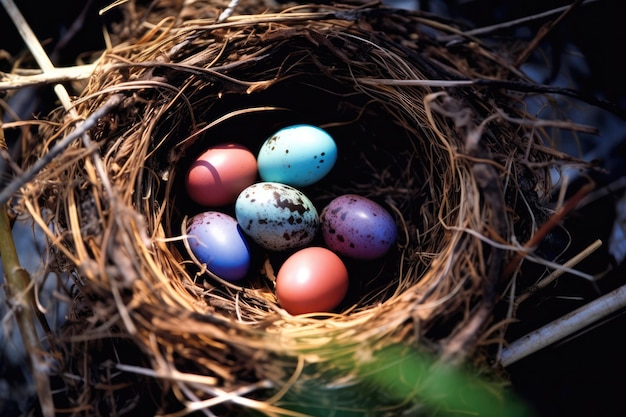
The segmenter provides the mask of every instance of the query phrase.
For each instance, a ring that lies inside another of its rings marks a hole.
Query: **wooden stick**
[[[34,295],[29,273],[20,265],[16,247],[13,238],[11,224],[8,214],[8,206],[2,202],[0,206],[0,254],[6,279],[5,286],[5,291],[15,317],[27,352],[29,356],[32,374],[34,379],[43,417],[51,417],[55,416],[54,406],[48,373],[49,369],[44,352],[40,343],[35,322],[34,305]],[[3,130],[0,121],[0,148],[7,148]]]
[[[535,37],[531,41],[522,53],[517,58],[513,66],[517,68],[523,64],[533,52],[537,50],[540,43],[554,28],[558,24],[573,10],[578,7],[583,3],[582,0],[576,0],[568,6],[553,20],[549,21],[542,26]]]
[[[44,73],[55,71],[55,67],[38,40],[34,33],[17,7],[13,0],[0,0],[17,29],[38,64]],[[86,132],[82,137],[83,144],[88,149],[93,149],[92,155],[92,159],[103,186],[110,196],[113,196],[113,191],[102,160],[97,153],[97,148],[89,136]],[[70,97],[70,95],[62,84],[55,84],[54,91],[66,111],[76,119],[80,119]]]
[[[13,0],[0,0],[0,2],[7,12],[16,27],[22,38],[27,45],[37,63],[44,72],[54,71],[54,66],[29,25],[15,4]],[[55,92],[65,109],[71,108],[72,104],[69,94],[61,84],[57,84],[54,88]]]
[[[504,270],[503,275],[504,278],[508,278],[517,268],[526,255],[527,251],[531,250],[541,243],[552,229],[560,224],[566,216],[568,214],[575,208],[582,199],[594,189],[595,183],[591,182],[584,185],[558,210],[541,226],[523,247],[526,251],[519,251],[513,259],[508,263]]]
[[[550,17],[556,14],[560,14],[569,9],[572,5],[566,5],[564,6],[558,7],[532,15],[526,16],[509,21],[488,26],[469,30],[462,32],[463,35],[473,37],[482,36],[505,29],[510,29],[541,19]],[[449,35],[441,38],[439,39],[445,41],[454,39],[453,37],[459,35]],[[600,0],[586,0],[581,2],[581,5],[585,5],[599,1]]]
[[[626,285],[600,297],[580,308],[575,310],[552,322],[526,335],[512,343],[507,347],[503,348],[500,359],[501,364],[506,367],[552,344],[569,336],[591,324],[621,309],[626,307]]]
[[[239,0],[231,0],[228,5],[226,9],[220,14],[217,20],[217,23],[221,23],[228,19],[233,13],[239,2]]]
[[[26,171],[12,179],[0,193],[0,204],[5,203],[10,199],[12,195],[31,180],[47,165],[57,156],[61,153],[76,139],[84,136],[88,130],[95,126],[99,119],[107,114],[121,103],[123,96],[119,94],[111,95],[105,103],[81,123],[77,126],[76,130],[69,134],[59,141],[44,155],[38,160]]]
[[[41,410],[41,414],[45,417],[52,417],[56,415],[49,377],[49,367],[45,359],[45,352],[39,342],[34,313],[36,308],[29,274],[20,266],[8,216],[8,205],[0,202],[0,255],[3,261],[5,276],[7,277],[9,297],[12,301],[20,332],[30,359],[31,369]],[[54,71],[55,67],[13,0],[0,0],[0,2],[44,73]],[[55,84],[54,91],[65,109],[77,116],[68,92],[62,84]],[[0,146],[6,147],[3,131],[0,126]],[[87,135],[83,133],[83,141],[91,142]]]
[[[547,286],[563,274],[567,272],[567,269],[572,268],[596,250],[602,245],[602,241],[598,239],[591,244],[575,256],[563,264],[564,269],[557,269],[536,284],[530,287],[515,300],[515,304],[516,308],[524,301],[540,290]]]
[[[0,91],[4,91],[20,89],[26,87],[50,84],[54,84],[65,81],[78,81],[88,79],[92,74],[96,67],[97,63],[82,65],[64,68],[57,68],[41,73],[30,75],[22,75],[16,74],[0,73]]]

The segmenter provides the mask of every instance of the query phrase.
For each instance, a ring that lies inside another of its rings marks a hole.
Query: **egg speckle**
[[[208,211],[193,216],[188,223],[186,238],[190,249],[198,261],[207,265],[207,269],[219,277],[229,281],[236,281],[241,279],[247,274],[251,260],[251,251],[245,236],[242,232],[235,218],[224,213],[213,211]]]
[[[335,141],[325,130],[315,126],[304,124],[298,124],[283,128],[275,133],[263,143],[257,156],[258,169],[260,177],[263,181],[284,183],[296,187],[302,187],[310,185],[320,180],[330,172],[336,162],[338,153]]]
[[[270,182],[262,182],[251,185],[242,191],[235,202],[235,215],[244,232],[258,244],[266,249],[277,251],[301,247],[311,242],[315,236],[319,226],[319,218],[316,208],[308,197],[299,190],[285,184]]]
[[[347,293],[349,285],[348,271],[341,259],[333,252],[325,248],[312,246],[300,250],[291,255],[282,265],[279,269],[276,280],[276,295],[280,306],[293,315],[320,312],[329,312],[340,304]]]
[[[397,238],[397,227],[393,218],[381,205],[367,198],[353,194],[346,194],[333,199],[322,211],[320,218],[322,235],[325,243],[329,248],[338,253],[356,259],[367,260],[376,259],[384,256],[395,243]]]

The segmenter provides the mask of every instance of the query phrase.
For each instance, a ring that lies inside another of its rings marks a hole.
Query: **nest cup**
[[[250,410],[328,415],[331,410],[349,410],[356,415],[398,414],[420,403],[420,384],[403,374],[390,385],[378,379],[389,368],[380,364],[393,348],[393,367],[400,373],[414,351],[460,357],[485,369],[490,368],[491,326],[506,318],[498,313],[498,301],[508,282],[502,268],[512,256],[513,239],[528,240],[533,223],[545,219],[543,203],[551,188],[548,171],[555,157],[545,152],[546,132],[519,120],[529,120],[519,92],[466,81],[479,79],[528,81],[514,68],[503,64],[496,47],[459,38],[459,43],[443,39],[459,32],[452,23],[417,12],[398,12],[380,5],[329,6],[307,5],[254,14],[237,14],[218,24],[214,9],[149,20],[121,30],[76,103],[77,116],[61,110],[50,115],[55,124],[41,131],[45,144],[76,129],[77,119],[86,119],[108,102],[112,107],[88,132],[91,141],[78,139],[23,192],[23,209],[47,224],[58,269],[70,270],[74,281],[72,311],[60,341],[59,375],[73,375],[63,382],[68,407],[88,404],[91,415],[129,409],[147,413],[186,413],[198,408],[220,415]],[[339,157],[332,173],[306,191],[319,209],[337,195],[355,193],[379,202],[394,216],[400,232],[397,244],[385,258],[370,262],[350,262],[350,294],[333,313],[292,316],[280,308],[273,291],[273,277],[284,255],[261,252],[249,277],[235,284],[224,281],[190,258],[184,239],[185,219],[205,209],[190,202],[182,187],[186,168],[201,151],[220,142],[237,142],[256,152],[263,141],[280,127],[302,122],[325,128],[337,142]],[[46,152],[48,145],[38,144],[24,160],[34,161]],[[484,305],[492,314],[481,321],[475,317]],[[462,335],[466,326],[475,326],[472,336]],[[394,389],[405,384],[402,396]]]

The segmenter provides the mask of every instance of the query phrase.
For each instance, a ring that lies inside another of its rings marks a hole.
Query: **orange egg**
[[[343,300],[348,290],[348,272],[343,262],[334,252],[322,247],[307,247],[296,252],[288,258],[279,269],[276,280],[276,294],[279,304],[288,312],[293,315],[317,312],[330,312]]]
[[[188,170],[185,184],[187,193],[192,200],[199,204],[206,206],[222,206],[234,202],[241,191],[255,182],[257,175],[257,164],[255,156],[246,147],[233,143],[226,143],[210,147],[194,161]]]

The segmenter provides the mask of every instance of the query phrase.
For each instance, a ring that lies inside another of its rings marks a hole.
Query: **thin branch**
[[[519,251],[514,258],[507,265],[504,270],[503,275],[504,278],[508,278],[518,267],[527,253],[541,243],[550,231],[560,224],[569,213],[577,207],[578,203],[594,189],[595,183],[591,182],[584,185],[558,210],[538,229],[524,246],[525,251]]]
[[[217,20],[217,23],[221,23],[228,19],[233,13],[239,2],[239,0],[231,0],[227,7],[219,16]]]
[[[540,290],[546,287],[566,272],[571,272],[570,268],[572,268],[587,257],[602,245],[602,240],[596,240],[582,251],[564,264],[562,268],[557,269],[537,283],[529,288],[515,300],[515,307],[517,308],[521,303],[529,298]]]
[[[46,417],[51,417],[56,414],[48,375],[50,371],[45,361],[44,352],[39,343],[33,315],[34,304],[29,302],[29,295],[30,277],[23,268],[19,267],[14,241],[3,237],[9,236],[11,232],[6,203],[12,194],[31,178],[54,157],[54,152],[51,159],[49,155],[44,158],[44,163],[38,161],[25,177],[20,176],[21,185],[17,187],[12,182],[3,191],[0,206],[0,232],[3,238],[0,239],[1,251],[7,281],[11,281],[11,296],[15,301],[15,312],[23,339],[31,360],[31,367],[42,415]],[[15,4],[13,0],[0,0],[2,5],[37,62],[44,74],[55,71],[55,67],[32,30]],[[79,119],[68,92],[62,84],[57,84],[53,87],[55,93],[64,107],[75,119]],[[112,192],[102,161],[96,153],[92,157],[97,170],[107,191]],[[82,131],[82,139],[86,148],[96,150],[90,138],[86,133],[88,124],[83,123],[81,128],[80,124],[76,129]],[[103,106],[107,111],[121,102],[121,95],[109,101]],[[72,141],[66,138],[54,147],[56,155]],[[91,115],[90,119],[94,125],[99,117]],[[2,144],[4,147],[4,136],[2,136]],[[98,116],[106,113],[100,112]]]
[[[13,0],[0,0],[0,2],[3,6],[20,34],[22,38],[27,45],[37,63],[44,72],[54,71],[54,66],[42,46],[38,39],[15,4]],[[53,88],[64,108],[68,109],[72,107],[70,96],[62,85],[58,84]]]
[[[532,354],[581,330],[587,326],[621,309],[626,307],[626,285],[610,292],[548,324],[524,336],[503,349],[500,360],[501,364],[506,367]]]
[[[438,80],[432,79],[390,79],[374,78],[363,77],[356,79],[359,83],[367,85],[385,85],[404,86],[427,87],[451,87],[472,86],[476,84],[476,81],[472,80],[448,80],[442,79]]]
[[[0,204],[6,203],[11,197],[17,191],[31,180],[48,164],[58,155],[70,145],[73,141],[82,136],[97,123],[98,120],[120,104],[123,98],[121,94],[117,94],[112,96],[99,108],[95,111],[71,133],[58,142],[44,155],[32,165],[29,169],[13,179],[0,193]]]
[[[488,26],[465,31],[462,34],[463,36],[474,37],[493,33],[503,29],[507,29],[517,27],[527,23],[562,13],[572,6],[566,5],[559,7],[550,10],[509,21]],[[441,36],[439,39],[444,41],[455,39],[458,35]],[[587,5],[598,1],[600,0],[584,0],[581,5]]]
[[[20,89],[26,87],[38,86],[57,83],[67,81],[78,81],[87,79],[92,75],[97,63],[82,65],[64,68],[55,68],[39,74],[29,75],[24,75],[5,73],[0,73],[0,91],[4,91]]]
[[[0,207],[0,254],[6,279],[6,285],[5,289],[18,325],[25,347],[30,359],[31,370],[33,377],[41,408],[42,415],[46,417],[53,417],[55,412],[49,378],[47,377],[49,369],[42,347],[40,343],[36,326],[34,310],[35,306],[33,290],[29,273],[21,267],[12,233],[11,224],[8,214],[8,206],[1,202]],[[6,149],[6,143],[3,130],[0,125],[0,148]]]
[[[493,79],[476,79],[474,83],[478,86],[485,86],[496,89],[501,88],[507,89],[513,91],[528,93],[551,94],[555,94],[579,100],[612,113],[623,119],[626,119],[626,110],[617,104],[574,89],[542,84],[531,83],[522,81],[501,80]]]
[[[520,67],[537,48],[540,43],[554,28],[557,25],[573,10],[581,5],[582,0],[577,0],[567,7],[553,20],[547,22],[540,28],[537,34],[517,58],[514,63],[514,67]]]
[[[363,77],[356,80],[360,83],[370,85],[387,85],[404,86],[427,87],[470,87],[483,86],[495,89],[505,88],[509,90],[527,93],[550,94],[555,94],[576,99],[610,112],[626,120],[626,111],[617,104],[576,90],[562,87],[521,81],[504,80],[480,78],[470,79],[447,80],[421,79],[378,79]],[[589,127],[582,127],[586,132],[593,133],[593,129]],[[555,122],[543,122],[553,124]]]

